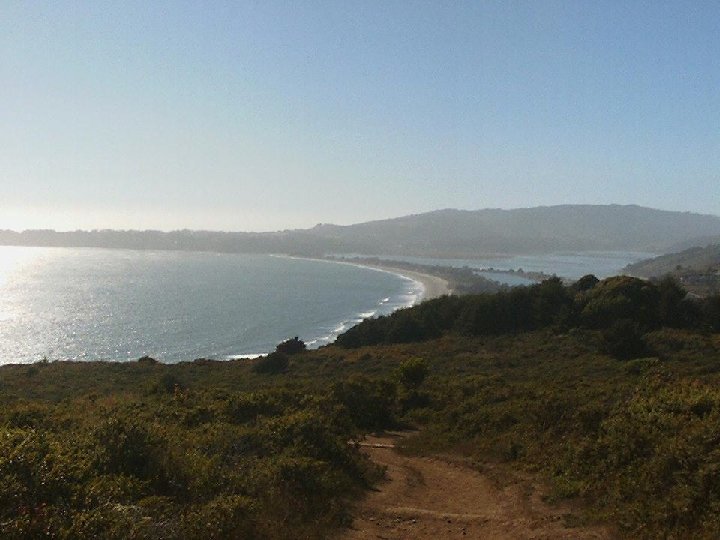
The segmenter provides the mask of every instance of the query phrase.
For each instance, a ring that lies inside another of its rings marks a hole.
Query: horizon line
[[[645,206],[633,203],[624,204],[618,203],[597,204],[583,203],[566,203],[521,207],[506,208],[498,207],[488,207],[473,209],[467,209],[447,207],[401,215],[356,222],[345,225],[327,222],[319,222],[315,225],[310,227],[303,227],[267,230],[196,229],[186,228],[159,229],[105,228],[79,229],[26,228],[21,230],[9,229],[0,229],[0,232],[21,234],[29,232],[75,233],[82,232],[86,233],[109,232],[138,232],[147,233],[152,232],[165,234],[183,232],[207,233],[244,234],[272,234],[303,231],[311,231],[319,227],[329,226],[334,227],[350,227],[358,225],[387,221],[442,212],[457,212],[470,213],[490,211],[497,211],[508,212],[526,210],[544,209],[570,207],[612,207],[635,208],[660,212],[683,214],[689,214],[720,219],[720,215],[689,210],[671,210]]]

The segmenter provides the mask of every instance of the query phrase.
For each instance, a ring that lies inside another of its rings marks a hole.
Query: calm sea
[[[313,347],[325,344],[363,318],[387,313],[416,302],[422,294],[421,284],[386,272],[335,263],[258,255],[136,251],[93,249],[0,247],[0,363],[23,363],[41,360],[131,360],[147,354],[168,363],[202,357],[219,359],[271,351],[279,341],[298,335]]]

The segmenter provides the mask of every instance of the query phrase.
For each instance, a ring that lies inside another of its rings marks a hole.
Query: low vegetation
[[[567,288],[557,280],[493,295],[442,298],[354,327],[332,346],[309,352],[293,341],[267,357],[251,361],[214,362],[207,359],[167,366],[147,358],[131,363],[45,363],[0,367],[0,535],[4,537],[214,538],[326,538],[349,522],[350,501],[379,478],[380,473],[350,442],[368,431],[410,425],[422,428],[402,449],[413,453],[454,452],[480,464],[492,461],[545,478],[552,499],[573,498],[584,509],[577,519],[608,521],[629,538],[717,538],[720,531],[720,297],[692,301],[672,280],[656,284],[625,277],[601,281],[588,277]],[[279,369],[259,367],[277,362]]]

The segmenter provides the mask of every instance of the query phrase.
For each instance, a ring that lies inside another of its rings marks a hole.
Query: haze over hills
[[[449,209],[386,220],[369,222],[345,227],[326,225],[315,227],[314,233],[334,241],[357,246],[358,251],[380,251],[417,255],[471,255],[479,253],[531,253],[582,250],[619,250],[662,251],[679,242],[690,242],[703,235],[720,234],[720,217],[683,212],[664,211],[636,206],[604,205],[563,205],[507,210],[491,209],[468,211]]]
[[[689,249],[710,246],[720,244],[720,235],[710,235],[695,238],[674,244],[668,252],[673,253],[684,251]]]
[[[655,277],[670,274],[685,275],[690,272],[694,273],[717,274],[720,270],[720,242],[703,247],[693,247],[677,253],[670,253],[654,258],[628,265],[625,269],[630,274],[645,277]]]
[[[448,209],[346,226],[320,224],[310,229],[257,233],[196,231],[88,231],[58,232],[46,230],[16,232],[0,230],[0,243],[8,245],[94,247],[145,249],[173,249],[206,251],[318,255],[328,253],[353,253],[375,255],[405,255],[435,257],[473,257],[485,254],[526,254],[571,251],[643,251],[663,253],[678,245],[706,245],[703,239],[720,235],[720,216],[660,210],[631,205],[563,205],[508,210],[488,209],[472,211]]]

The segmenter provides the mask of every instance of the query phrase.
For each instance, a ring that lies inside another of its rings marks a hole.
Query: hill
[[[194,231],[88,231],[58,232],[46,230],[17,232],[0,230],[0,244],[10,245],[126,248],[133,249],[166,249],[221,252],[280,253],[315,256],[331,253],[355,253],[367,255],[397,255],[470,258],[488,254],[524,254],[571,251],[636,251],[667,252],[671,246],[693,241],[698,238],[720,236],[720,217],[683,212],[664,211],[636,206],[606,205],[564,205],[509,210],[489,209],[470,211],[449,209],[345,226],[320,224],[312,228],[261,233]]]
[[[714,244],[720,244],[720,235],[711,235],[707,236],[703,236],[689,239],[670,246],[672,247],[666,252],[670,253],[674,253],[686,250],[692,248],[708,246]]]
[[[627,266],[624,270],[629,273],[643,277],[655,277],[673,273],[690,271],[694,272],[717,273],[720,269],[720,243],[702,247],[693,247],[677,253],[672,253],[641,261]]]
[[[623,272],[633,275],[650,278],[671,275],[678,279],[690,292],[701,295],[714,294],[720,291],[720,242],[704,247],[693,247],[677,253],[671,253],[629,265],[625,268]]]
[[[485,253],[535,253],[565,251],[610,251],[617,250],[663,252],[671,245],[705,235],[720,234],[720,217],[708,215],[665,211],[635,206],[606,205],[564,205],[510,210],[490,209],[470,211],[448,209],[427,213],[348,226],[320,225],[312,230],[312,234],[360,253],[397,254],[424,256],[470,257]]]

